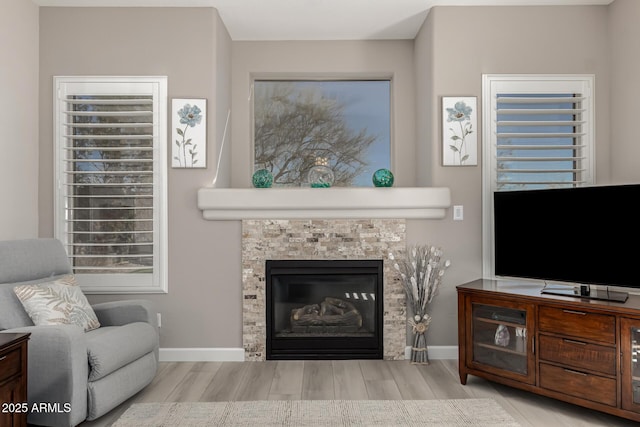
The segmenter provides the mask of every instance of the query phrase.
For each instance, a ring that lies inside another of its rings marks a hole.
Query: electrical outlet
[[[158,328],[161,328],[162,326],[162,324],[161,313],[157,313],[157,320]]]
[[[463,206],[461,205],[454,205],[453,208],[453,220],[463,220],[463,215],[464,217],[463,210]]]

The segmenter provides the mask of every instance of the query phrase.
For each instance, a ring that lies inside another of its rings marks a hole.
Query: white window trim
[[[157,249],[154,253],[154,271],[152,275],[114,274],[76,274],[77,281],[86,294],[127,294],[168,293],[168,249],[167,156],[167,115],[168,85],[166,76],[54,76],[53,92],[54,146],[54,236],[66,244],[63,197],[62,192],[64,177],[63,163],[64,155],[64,147],[63,126],[58,125],[62,121],[61,101],[61,85],[89,83],[87,90],[94,94],[96,86],[102,84],[109,85],[118,84],[129,89],[145,83],[158,97],[158,108],[154,112],[154,135],[158,136],[154,144],[154,182],[159,183],[160,188],[154,188],[154,198],[158,199],[158,210],[154,209],[154,241],[158,242]],[[81,93],[82,89],[73,93]]]
[[[587,119],[585,134],[582,139],[586,146],[585,150],[588,156],[586,163],[585,182],[595,184],[595,95],[594,84],[595,76],[591,74],[579,74],[575,75],[563,74],[559,75],[549,74],[483,74],[482,81],[482,95],[483,157],[482,188],[482,205],[483,219],[482,223],[483,259],[483,278],[494,278],[493,203],[493,193],[496,188],[496,167],[494,163],[495,143],[495,135],[492,124],[495,120],[496,102],[492,94],[496,92],[496,86],[502,92],[526,93],[528,89],[533,93],[552,92],[565,93],[569,92],[582,93],[588,98],[583,101],[584,115]],[[523,90],[522,85],[524,81],[527,85],[527,90]]]

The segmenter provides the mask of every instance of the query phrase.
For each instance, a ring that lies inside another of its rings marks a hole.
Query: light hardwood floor
[[[252,362],[169,362],[161,363],[155,379],[147,388],[98,420],[81,423],[82,427],[108,427],[133,403],[154,402],[283,400],[290,399],[301,400],[351,399],[355,400],[408,399],[450,399],[493,398],[523,426],[542,426],[546,427],[575,426],[637,426],[637,423],[497,384],[470,375],[466,386],[460,385],[456,360],[433,360],[430,365],[413,365],[406,361],[352,360],[348,361],[282,361]]]

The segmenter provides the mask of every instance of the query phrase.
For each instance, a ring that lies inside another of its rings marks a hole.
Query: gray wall
[[[640,168],[637,163],[640,158],[640,134],[637,130],[638,114],[638,107],[640,99],[640,57],[637,53],[640,39],[640,1],[634,0],[617,0],[609,6],[609,22],[608,20],[611,84],[611,106],[610,110],[611,124],[611,172],[613,181],[623,183],[640,183]]]
[[[30,237],[37,237],[38,233],[38,87],[38,7],[29,1],[19,0],[3,0],[0,4],[0,71],[0,127],[2,134],[0,141],[0,240]]]
[[[233,187],[249,187],[253,166],[251,123],[251,86],[252,78],[330,77],[335,78],[390,78],[392,82],[392,161],[397,186],[415,186],[415,140],[414,89],[413,42],[408,40],[396,41],[358,41],[264,42],[233,42],[233,49],[233,145],[232,157],[233,161],[232,180]]]
[[[214,8],[40,8],[40,192],[40,236],[53,235],[52,148],[52,76],[60,75],[167,75],[169,80],[169,97],[200,97],[208,99],[208,156],[206,169],[169,169],[169,294],[144,296],[155,302],[162,314],[161,347],[239,347],[241,343],[241,289],[238,279],[240,270],[240,225],[235,223],[205,222],[196,206],[196,189],[210,184],[214,174],[226,116],[230,106],[230,39]],[[92,302],[131,298],[129,296],[89,296]],[[229,154],[225,151],[227,171],[221,171],[220,182],[229,182],[228,164]]]
[[[477,96],[480,109],[482,73],[587,73],[596,75],[596,106],[597,176],[606,180],[609,174],[609,97],[609,72],[607,62],[607,7],[437,7],[432,9],[415,40],[417,136],[417,158],[428,163],[418,171],[420,185],[447,186],[451,188],[453,205],[464,205],[464,221],[451,221],[451,211],[444,221],[409,221],[407,225],[408,242],[432,242],[441,246],[453,264],[446,274],[446,284],[433,304],[433,320],[430,327],[429,340],[430,344],[457,345],[457,311],[455,285],[482,277],[482,143],[481,110],[479,116],[478,142],[479,166],[443,167],[441,159],[441,96]]]
[[[163,312],[162,347],[241,347],[240,223],[203,221],[196,205],[196,189],[209,184],[214,175],[227,111],[233,103],[232,125],[228,134],[218,183],[248,187],[250,172],[250,126],[247,93],[251,72],[385,72],[394,74],[394,168],[400,185],[448,186],[452,189],[453,203],[465,206],[465,221],[408,221],[407,237],[410,243],[428,242],[442,246],[453,264],[435,304],[429,340],[432,345],[456,345],[455,285],[481,276],[481,165],[475,167],[443,168],[440,159],[440,97],[446,95],[481,95],[481,73],[592,73],[596,75],[597,129],[597,181],[639,179],[633,159],[639,156],[633,137],[633,103],[638,97],[638,59],[628,54],[636,49],[638,1],[618,0],[608,7],[560,7],[518,8],[490,7],[436,8],[431,11],[415,41],[381,42],[231,42],[215,9],[153,9],[40,8],[39,28],[36,8],[22,0],[2,0],[0,30],[9,29],[12,38],[0,38],[0,52],[13,59],[10,74],[19,77],[7,84],[5,62],[0,67],[2,92],[11,94],[14,80],[26,90],[0,100],[0,116],[13,114],[11,124],[20,123],[20,142],[25,144],[26,154],[8,151],[22,159],[22,167],[5,159],[4,154],[14,141],[3,137],[0,165],[3,210],[11,206],[0,222],[0,237],[5,239],[7,232],[22,237],[53,235],[52,148],[52,76],[92,74],[168,75],[170,97],[206,97],[209,101],[208,167],[204,170],[169,169],[169,294],[149,296]],[[15,33],[24,38],[25,50],[16,56],[13,43]],[[91,296],[92,301],[123,299],[128,296]],[[38,100],[29,90],[39,86],[39,108],[33,112]],[[22,198],[38,190],[38,202]],[[39,122],[39,147],[29,142],[38,137]],[[40,169],[38,183],[32,182]],[[39,68],[40,78],[32,75]]]

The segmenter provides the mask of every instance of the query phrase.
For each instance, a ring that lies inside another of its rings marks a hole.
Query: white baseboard
[[[458,346],[428,346],[428,355],[430,360],[449,359],[458,359]],[[405,359],[411,359],[411,346],[406,346],[405,351]]]
[[[160,362],[189,362],[244,361],[244,349],[240,348],[160,348],[159,353]],[[443,359],[458,359],[458,346],[428,346],[429,358],[434,360]],[[405,346],[405,359],[410,359],[411,350],[411,346]]]
[[[234,361],[244,361],[244,348],[159,348],[159,362],[201,362]]]

